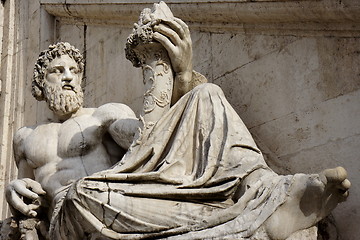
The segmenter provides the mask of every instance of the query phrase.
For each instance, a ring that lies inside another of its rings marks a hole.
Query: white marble
[[[194,49],[194,68],[205,75],[210,81],[220,85],[228,99],[247,125],[271,166],[279,173],[318,172],[327,167],[345,166],[352,182],[357,182],[359,177],[358,171],[359,139],[356,117],[351,119],[354,112],[350,110],[358,106],[358,99],[354,96],[359,88],[359,40],[359,9],[357,0],[341,1],[303,1],[299,3],[291,1],[246,2],[231,4],[227,2],[203,1],[176,2],[168,1],[175,14],[183,19],[189,24],[192,34]],[[143,84],[133,79],[141,79],[141,69],[131,68],[131,63],[124,58],[125,41],[141,9],[152,5],[143,1],[92,1],[91,5],[82,4],[90,1],[72,1],[65,9],[63,1],[41,1],[42,8],[39,1],[21,1],[5,2],[2,18],[4,27],[1,77],[3,94],[0,99],[0,111],[13,113],[2,115],[0,122],[3,140],[0,149],[2,188],[17,175],[12,156],[11,142],[14,132],[21,126],[26,126],[52,121],[56,119],[44,102],[36,102],[30,91],[33,66],[39,51],[57,41],[68,41],[85,52],[87,64],[86,78],[90,84],[85,89],[85,106],[98,107],[107,102],[124,102],[138,114],[142,110]],[[356,223],[360,221],[358,212],[359,188],[353,185],[348,201],[337,208],[333,213],[338,232],[345,239],[356,239],[360,233]],[[299,86],[276,92],[277,98],[264,94],[273,85],[283,90],[281,83]],[[314,130],[316,134],[303,135],[295,129],[318,125]],[[95,74],[99,68],[108,70],[104,71],[109,77],[97,79]],[[301,74],[308,72],[308,59],[318,66],[310,74]],[[290,103],[278,102],[277,99],[289,99],[289,95],[301,100],[296,103],[290,98]],[[263,82],[265,77],[269,80],[267,85],[253,85],[243,81]],[[7,204],[2,201],[2,217],[7,216]],[[100,55],[101,37],[104,41],[104,55]],[[245,95],[236,92],[253,93],[251,100]],[[231,74],[223,75],[234,69],[239,69]],[[229,63],[232,68],[227,68],[223,61]],[[262,14],[256,15],[260,5]],[[302,9],[313,9],[310,14]],[[8,34],[9,29],[15,29],[12,34]],[[316,124],[309,115],[316,117]],[[270,107],[264,107],[259,103],[265,103]],[[245,68],[239,68],[250,61]],[[282,108],[275,108],[279,103]],[[343,128],[345,133],[338,133]],[[278,137],[280,129],[282,134]],[[216,69],[216,74],[211,73]]]
[[[311,228],[320,220],[328,215],[338,203],[346,200],[350,186],[346,170],[341,167],[325,170],[317,174],[276,175],[266,164],[261,153],[241,119],[227,101],[221,89],[213,84],[203,83],[206,78],[192,70],[192,46],[188,26],[182,21],[174,17],[165,3],[161,2],[152,9],[144,9],[126,47],[127,56],[136,67],[142,67],[145,87],[144,107],[139,120],[128,106],[118,103],[105,104],[97,108],[84,108],[82,84],[85,65],[81,52],[68,43],[59,43],[40,53],[33,75],[32,94],[39,101],[45,100],[51,110],[55,114],[57,121],[19,129],[14,136],[14,153],[20,176],[6,187],[6,198],[14,215],[26,217],[19,224],[20,233],[24,237],[43,235],[52,239],[82,239],[86,236],[114,239],[164,237],[171,239],[252,239],[260,236],[272,239],[286,239],[300,230]],[[314,235],[309,231],[300,232],[300,236]],[[103,76],[100,69],[98,78]]]

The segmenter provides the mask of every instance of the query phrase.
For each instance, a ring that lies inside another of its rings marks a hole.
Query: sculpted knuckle
[[[12,185],[14,189],[17,189],[23,187],[25,184],[25,182],[20,179],[15,181],[14,181]]]

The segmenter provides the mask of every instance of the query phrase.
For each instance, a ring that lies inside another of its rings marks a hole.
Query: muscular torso
[[[97,109],[93,109],[80,116],[71,118],[62,123],[53,123],[40,125],[30,130],[28,128],[26,136],[21,143],[23,153],[23,157],[22,161],[26,161],[28,166],[33,169],[34,176],[35,180],[41,184],[43,188],[47,193],[47,197],[52,200],[58,197],[58,193],[65,187],[78,179],[92,174],[99,171],[107,169],[113,165],[107,146],[104,142],[104,138],[108,131],[109,127],[109,121],[114,122],[113,115],[106,116],[106,111],[96,114]],[[113,149],[117,145],[113,144],[110,152],[119,151],[123,151],[120,147]],[[132,114],[124,113],[125,118]],[[99,114],[105,116],[99,118]],[[135,119],[135,115],[130,117]]]

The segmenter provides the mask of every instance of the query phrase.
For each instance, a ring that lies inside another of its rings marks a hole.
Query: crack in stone
[[[219,79],[240,69],[246,66],[247,65],[252,63],[262,58],[274,53],[279,52],[280,52],[288,46],[299,40],[300,39],[295,39],[297,40],[291,41],[289,43],[282,47],[280,47],[265,54],[259,57],[254,57],[254,59],[242,65],[231,70],[227,71],[219,76],[213,79],[214,81]]]
[[[84,136],[83,131],[80,124],[73,118],[72,119],[78,126],[80,130],[81,138],[82,136],[82,141],[80,143],[80,156],[81,162],[83,166],[84,170],[86,174],[86,176],[89,176],[90,175],[86,168],[86,166],[85,166],[83,157],[85,152],[84,152],[86,149],[85,137]]]

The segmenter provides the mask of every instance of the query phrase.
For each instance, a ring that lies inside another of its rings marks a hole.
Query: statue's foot
[[[349,194],[349,189],[351,185],[350,181],[347,178],[347,173],[345,169],[341,167],[336,167],[338,168],[328,169],[324,170],[323,172],[319,174],[323,183],[325,184],[323,199],[323,208],[322,217],[327,216],[337,205],[337,204],[346,200]]]
[[[285,203],[278,208],[266,221],[264,224],[268,234],[273,239],[285,239],[293,233],[299,230],[305,229],[313,226],[319,221],[328,215],[340,202],[345,201],[349,194],[350,182],[347,178],[347,173],[345,169],[341,167],[338,167],[333,169],[327,169],[319,174],[305,175],[307,174],[298,174],[294,175],[293,182],[288,193],[288,197]]]

